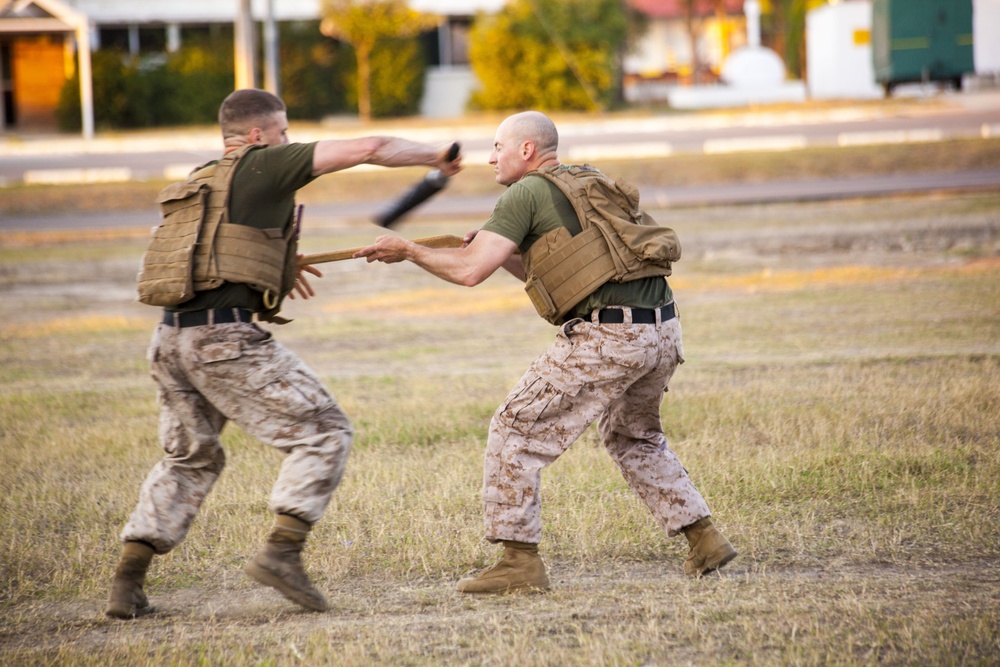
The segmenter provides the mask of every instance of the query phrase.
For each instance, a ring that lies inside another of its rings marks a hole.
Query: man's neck
[[[547,167],[558,166],[561,164],[557,157],[551,157],[536,164],[531,170],[532,171],[542,169]]]
[[[244,137],[231,137],[224,140],[224,155],[240,149],[252,143]]]

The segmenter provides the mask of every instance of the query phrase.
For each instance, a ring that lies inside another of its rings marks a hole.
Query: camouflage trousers
[[[233,323],[182,328],[159,324],[149,347],[150,373],[157,384],[161,407],[159,435],[165,457],[152,468],[141,488],[138,503],[121,534],[122,541],[144,540],[159,553],[167,553],[183,539],[202,503],[223,469],[225,456],[218,436],[229,419],[249,434],[286,453],[268,503],[272,512],[290,514],[312,524],[320,519],[343,473],[354,434],[349,420],[315,374],[301,360],[254,323]]]
[[[596,420],[603,445],[629,484],[669,536],[677,535],[681,528],[710,515],[709,507],[668,445],[660,420],[660,403],[677,365],[683,361],[680,321],[676,317],[660,324],[604,324],[578,319],[565,323],[552,345],[534,362],[495,413],[490,426],[485,458],[483,496],[486,539],[491,541],[508,540],[538,543],[541,537],[541,470],[559,457]]]

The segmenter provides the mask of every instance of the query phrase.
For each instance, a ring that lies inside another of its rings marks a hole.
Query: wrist
[[[406,239],[404,247],[404,259],[408,261],[415,262],[419,252],[423,249],[420,245]]]

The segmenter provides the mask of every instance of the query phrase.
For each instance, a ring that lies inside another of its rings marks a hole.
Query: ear
[[[259,127],[255,127],[250,130],[247,136],[251,144],[260,144],[262,136],[262,131]]]
[[[526,161],[530,161],[534,156],[536,152],[536,147],[533,141],[526,141],[521,144],[521,149],[522,159]]]

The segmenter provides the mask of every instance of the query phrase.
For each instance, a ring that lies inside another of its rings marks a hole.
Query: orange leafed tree
[[[382,39],[411,37],[435,27],[440,19],[436,15],[423,13],[410,9],[406,0],[323,0],[321,30],[324,35],[349,43],[355,50],[358,72],[358,99],[359,117],[366,122],[372,118],[371,90],[371,54],[377,43]]]

